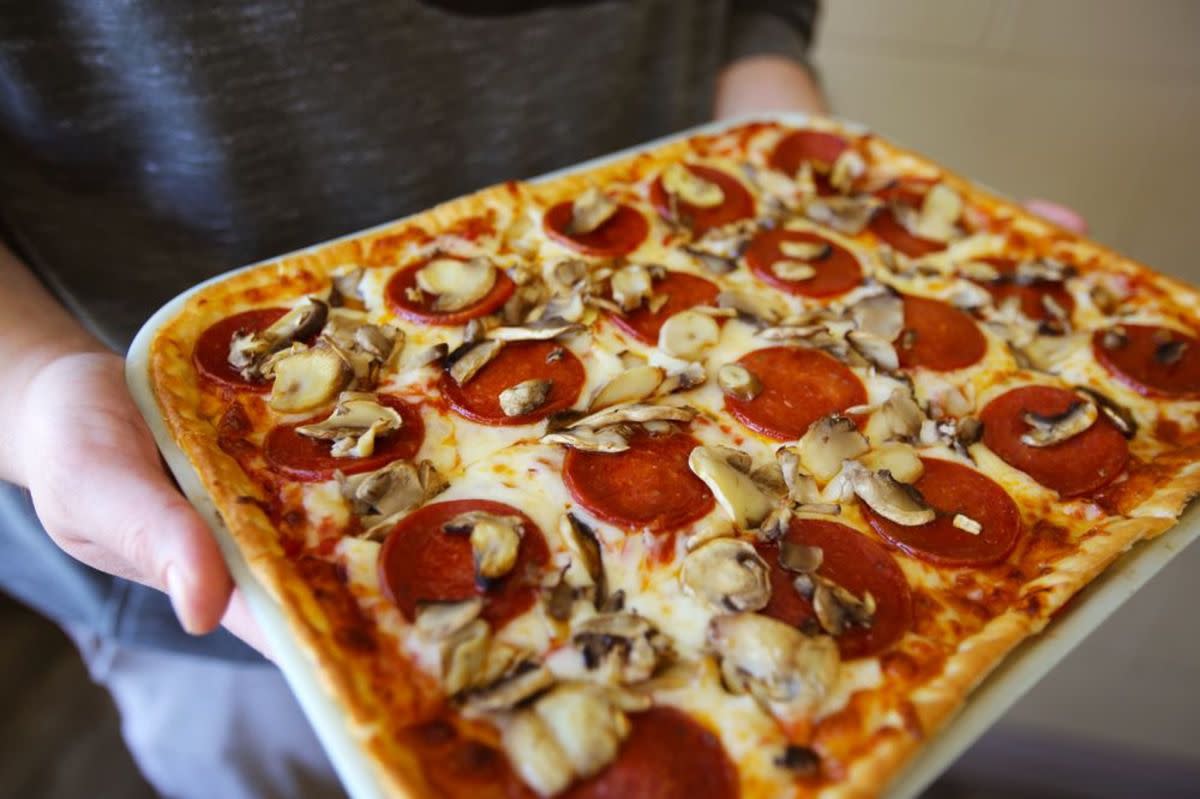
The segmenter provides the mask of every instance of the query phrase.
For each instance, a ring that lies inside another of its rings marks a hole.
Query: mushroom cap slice
[[[811,220],[845,234],[856,235],[863,232],[883,203],[877,198],[867,195],[859,197],[822,197],[814,198],[805,205],[805,214]]]
[[[323,347],[300,350],[274,362],[274,378],[268,403],[272,409],[284,413],[296,413],[320,407],[332,401],[353,380],[354,372],[344,359],[331,349]]]
[[[829,255],[832,250],[830,243],[822,241],[796,240],[785,239],[779,242],[779,250],[787,258],[802,262],[806,262],[823,259]]]
[[[650,296],[652,289],[652,277],[650,271],[646,266],[639,264],[629,264],[615,271],[610,278],[610,284],[613,301],[624,311],[631,311],[643,304]]]
[[[719,367],[717,378],[718,384],[724,393],[740,400],[747,401],[753,400],[764,389],[758,377],[741,364],[731,363]]]
[[[509,710],[543,692],[554,684],[555,678],[551,671],[543,665],[525,660],[509,673],[488,685],[470,691],[463,699],[463,713],[475,716]]]
[[[700,446],[693,449],[689,456],[689,466],[692,472],[708,486],[718,503],[739,528],[746,530],[756,529],[774,508],[774,502],[751,477],[731,464],[716,448]]]
[[[256,376],[259,368],[265,358],[295,342],[314,337],[324,326],[328,317],[329,307],[327,303],[314,297],[307,296],[302,298],[286,313],[264,330],[246,335],[232,337],[227,362],[247,376]]]
[[[450,376],[459,386],[463,386],[468,382],[485,366],[498,355],[504,345],[503,341],[495,339],[485,339],[476,343],[464,344],[447,355],[446,360]]]
[[[771,589],[769,568],[749,542],[730,538],[719,538],[708,541],[688,554],[682,564],[680,578],[685,590],[715,608],[731,612],[760,610],[770,601]]]
[[[515,565],[521,541],[523,530],[521,518],[514,516],[502,516],[483,511],[468,511],[449,520],[442,526],[446,533],[456,535],[469,534],[477,582],[486,589],[495,581],[507,575]]]
[[[374,395],[355,392],[342,392],[333,413],[323,421],[298,427],[295,432],[307,437],[334,441],[330,454],[336,457],[367,457],[374,451],[375,438],[402,428],[403,419],[395,409],[380,404]]]
[[[899,336],[904,327],[904,315],[903,300],[893,292],[886,291],[860,299],[849,308],[850,315],[859,330],[865,331],[889,342],[894,342]]]
[[[653,404],[631,403],[610,407],[591,414],[578,420],[573,426],[596,429],[624,423],[641,424],[654,421],[690,422],[697,414],[693,408]]]
[[[575,427],[546,434],[541,438],[542,443],[561,444],[583,452],[615,453],[629,450],[629,444],[627,438],[616,430],[595,430],[584,427]]]
[[[906,213],[897,214],[897,220],[915,235],[932,241],[947,242],[956,237],[958,233],[957,223],[963,213],[964,205],[961,195],[943,183],[937,183],[929,189],[924,198],[919,212],[913,217]]]
[[[1041,448],[1058,444],[1084,432],[1094,424],[1098,417],[1098,413],[1095,403],[1082,398],[1070,404],[1062,413],[1046,416],[1029,411],[1023,415],[1023,419],[1031,428],[1021,436],[1020,442],[1028,446]]]
[[[553,380],[543,379],[531,379],[502,390],[497,398],[502,411],[507,417],[517,417],[532,413],[544,405],[549,397],[553,384]]]
[[[623,712],[611,701],[602,687],[585,684],[562,684],[535,702],[533,710],[548,728],[566,757],[577,777],[582,778],[593,776],[614,760],[622,742],[629,734],[630,724]]]
[[[554,796],[567,788],[575,778],[571,762],[558,743],[550,727],[531,709],[513,715],[502,727],[501,743],[514,769],[525,784],[544,797]]]
[[[811,708],[827,695],[836,679],[840,660],[836,643],[828,636],[808,637],[796,628],[776,619],[754,613],[735,613],[713,617],[708,630],[708,642],[713,651],[721,657],[723,674],[737,677],[756,697],[769,702],[794,703],[805,708]]]
[[[867,440],[858,430],[853,420],[838,414],[822,417],[812,424],[797,444],[797,452],[804,468],[818,480],[824,482],[831,480],[841,469],[844,461],[858,457],[870,449]]]
[[[660,367],[647,364],[642,364],[624,370],[599,389],[589,405],[589,411],[595,411],[616,405],[642,401],[654,395],[665,379],[665,372]]]
[[[700,360],[720,339],[720,327],[716,320],[709,315],[692,310],[685,310],[670,317],[665,321],[659,331],[658,346],[670,356],[690,361]]]
[[[508,342],[532,340],[547,340],[583,331],[584,327],[577,322],[572,322],[556,317],[546,317],[523,325],[497,327],[486,334],[488,338]]]
[[[850,484],[855,494],[874,511],[885,518],[904,526],[918,526],[933,521],[936,517],[936,511],[927,504],[916,489],[897,480],[887,471],[873,471],[855,463],[856,467],[849,472]]]
[[[597,186],[591,186],[576,197],[572,204],[572,217],[566,228],[567,235],[584,235],[594,232],[612,217],[619,210],[619,205],[608,197]]]
[[[783,280],[798,282],[813,279],[816,275],[816,269],[808,263],[789,259],[783,259],[774,262],[771,266],[771,272],[777,277]]]
[[[443,312],[457,311],[476,303],[491,291],[497,279],[497,270],[487,258],[476,257],[466,261],[450,258],[435,258],[416,272],[416,284],[423,291],[435,297],[432,306],[433,310]]]
[[[857,330],[847,332],[846,341],[854,351],[873,366],[882,372],[889,373],[896,371],[899,367],[899,356],[894,346],[888,341],[867,331]]]
[[[661,174],[662,185],[665,191],[675,196],[686,204],[702,208],[710,208],[718,206],[725,200],[724,193],[718,184],[700,177],[681,163],[672,163]]]
[[[661,658],[670,648],[668,640],[645,618],[633,613],[622,611],[608,611],[598,613],[576,624],[572,631],[572,642],[582,655],[584,664],[596,680],[607,683],[637,683],[649,678],[655,671]]]
[[[480,617],[483,605],[483,598],[476,596],[463,600],[424,602],[419,604],[416,615],[415,626],[420,633],[434,640],[446,639]]]

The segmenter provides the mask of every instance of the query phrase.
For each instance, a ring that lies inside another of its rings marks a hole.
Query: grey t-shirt
[[[167,299],[206,278],[228,269],[398,217],[497,181],[527,177],[702,122],[710,116],[715,78],[723,65],[740,56],[770,52],[802,59],[810,38],[816,3],[793,0],[672,0],[569,2],[437,0],[326,0],[314,4],[285,0],[120,0],[0,1],[0,233],[68,307],[111,347],[123,351],[142,322]],[[27,498],[9,489],[0,494],[0,584],[60,619],[98,627],[105,634],[167,646],[178,646],[168,606],[157,594],[100,575],[64,558],[32,523]]]

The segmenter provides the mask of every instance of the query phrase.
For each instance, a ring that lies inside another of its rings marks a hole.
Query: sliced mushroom
[[[820,261],[828,257],[832,251],[831,245],[824,241],[790,240],[785,239],[779,243],[779,250],[787,258],[802,262]]]
[[[471,686],[484,669],[491,640],[491,632],[487,623],[482,619],[475,619],[451,635],[442,642],[441,662],[442,682],[443,688],[449,696],[454,696]]]
[[[526,710],[513,715],[502,728],[501,744],[513,769],[525,784],[542,797],[549,797],[560,793],[568,787],[574,779],[573,767],[548,725],[534,711]]]
[[[670,647],[669,642],[648,620],[636,614],[623,611],[610,611],[599,613],[582,621],[573,628],[571,642],[580,652],[591,677],[599,682],[628,684],[641,682],[651,676]]]
[[[850,484],[855,494],[874,511],[885,518],[904,526],[918,526],[934,520],[937,515],[915,488],[897,480],[887,471],[873,471],[856,464],[848,473]]]
[[[571,235],[583,235],[594,232],[612,217],[619,210],[619,205],[608,197],[597,187],[591,186],[576,197],[572,204],[572,217],[566,228],[566,234]]]
[[[599,389],[589,405],[589,410],[594,411],[620,404],[639,402],[653,396],[665,380],[665,373],[660,367],[647,364],[642,364],[624,370]]]
[[[886,470],[897,480],[910,485],[918,480],[925,471],[922,462],[912,446],[902,442],[886,442],[867,453],[861,460],[867,467],[877,471]]]
[[[782,259],[774,262],[771,266],[772,273],[779,279],[795,282],[799,282],[809,280],[815,277],[817,273],[815,268],[810,264],[788,259]]]
[[[622,452],[628,450],[629,446],[627,438],[618,431],[611,429],[594,430],[586,427],[576,427],[549,433],[542,437],[541,442],[552,444],[561,444],[580,451],[589,452],[612,453]]]
[[[354,392],[342,392],[333,412],[323,421],[298,427],[295,432],[306,437],[332,441],[331,454],[335,457],[367,457],[373,453],[375,442],[378,438],[401,428],[403,421],[397,410],[380,404],[374,395]]]
[[[509,673],[485,686],[471,690],[462,698],[462,711],[469,716],[476,716],[510,710],[544,692],[554,684],[556,678],[545,666],[529,661],[523,661]]]
[[[1117,403],[1106,395],[1092,388],[1085,386],[1075,386],[1075,390],[1082,393],[1093,401],[1109,420],[1114,424],[1124,437],[1131,439],[1136,435],[1138,428],[1136,420],[1129,409]]]
[[[410,462],[397,460],[373,472],[344,478],[343,492],[351,502],[354,512],[361,517],[365,528],[363,537],[372,537],[373,533],[389,531],[391,526],[384,523],[395,519],[398,514],[408,511],[444,490],[447,484],[432,463],[426,460],[415,466]]]
[[[778,299],[772,295],[758,294],[736,290],[725,290],[717,295],[717,307],[734,309],[745,321],[762,326],[775,324],[786,314],[786,309]]]
[[[331,307],[339,307],[344,305],[347,298],[359,301],[363,299],[360,287],[365,271],[363,267],[356,265],[349,265],[337,268],[331,275],[331,285],[328,302]]]
[[[937,183],[926,193],[919,212],[912,218],[907,214],[897,214],[897,221],[909,228],[910,232],[920,237],[939,242],[947,242],[958,236],[958,223],[964,208],[963,197],[944,183]]]
[[[701,363],[690,363],[685,368],[667,375],[658,389],[657,393],[661,396],[690,390],[706,383],[708,376],[707,371]]]
[[[680,579],[685,590],[718,610],[731,612],[759,610],[767,605],[771,596],[769,568],[750,543],[732,538],[717,538],[705,543],[688,554],[681,565]]]
[[[896,341],[904,327],[904,314],[903,303],[899,296],[891,292],[884,292],[860,299],[849,308],[850,314],[858,329],[872,334],[888,342]]]
[[[594,589],[594,603],[597,607],[603,604],[607,595],[607,584],[600,545],[594,531],[571,513],[565,513],[560,520],[559,531],[573,562],[578,562]]]
[[[1027,411],[1023,416],[1023,421],[1031,428],[1019,438],[1024,445],[1038,448],[1051,446],[1067,440],[1089,429],[1098,417],[1096,405],[1087,400],[1081,399],[1074,402],[1060,414],[1044,415]]]
[[[652,289],[652,277],[647,267],[637,264],[629,264],[615,271],[610,278],[611,291],[613,300],[623,311],[631,311],[643,304],[650,296]]]
[[[689,466],[692,472],[706,484],[719,504],[739,528],[747,530],[756,529],[772,510],[774,502],[748,475],[736,468],[715,448],[699,446],[693,449],[689,457]]]
[[[718,371],[718,384],[724,393],[739,400],[746,401],[752,400],[761,392],[763,387],[761,382],[750,370],[739,364],[724,364]]]
[[[848,235],[856,235],[864,231],[882,204],[880,200],[869,195],[858,197],[821,197],[810,200],[805,206],[805,213],[808,219]]]
[[[268,403],[272,409],[285,413],[296,413],[320,407],[330,402],[347,386],[355,375],[345,360],[332,350],[324,347],[317,347],[300,351],[278,360],[274,364],[274,381]]]
[[[779,562],[781,566],[789,571],[805,574],[815,573],[820,567],[823,561],[823,550],[818,546],[812,546],[785,540],[780,542],[779,553]]]
[[[725,201],[724,193],[719,185],[703,178],[682,164],[674,163],[663,170],[661,177],[662,185],[665,191],[679,198],[679,200],[689,205],[702,208],[712,208],[720,205]]]
[[[235,336],[231,339],[227,362],[248,378],[261,376],[258,369],[267,357],[293,343],[314,337],[325,324],[328,317],[329,305],[323,301],[312,297],[304,297],[290,310],[264,330]]]
[[[869,332],[857,330],[847,332],[846,341],[856,353],[877,369],[886,373],[893,372],[899,368],[899,359],[895,347],[888,341]]]
[[[504,345],[502,341],[494,339],[486,339],[477,343],[462,345],[446,356],[446,366],[451,377],[459,386],[463,386],[468,382],[493,359],[497,356]]]
[[[588,415],[575,422],[575,427],[596,429],[621,424],[642,424],[654,421],[679,422],[689,422],[697,415],[693,408],[654,404],[630,403],[610,407]]]
[[[606,691],[598,686],[583,684],[564,684],[555,688],[537,701],[533,709],[557,742],[577,779],[585,779],[598,773],[615,759],[621,744],[629,733],[630,725],[623,712],[611,701]]]
[[[535,412],[545,404],[549,398],[553,385],[553,381],[546,379],[530,379],[507,388],[500,392],[498,400],[502,412],[509,417],[518,417]]]
[[[876,608],[874,599],[869,592],[860,599],[844,588],[818,576],[813,580],[812,604],[821,628],[831,636],[841,636],[849,626],[867,627],[871,625]]]
[[[432,309],[441,312],[450,312],[463,309],[479,301],[491,291],[497,279],[497,270],[487,258],[477,257],[466,261],[453,258],[435,258],[416,272],[416,285],[422,291],[433,296]]]
[[[876,445],[897,437],[907,439],[918,435],[927,418],[913,397],[911,390],[903,385],[893,389],[889,397],[872,415],[867,422],[866,433],[869,440]]]
[[[798,450],[793,446],[785,446],[776,451],[776,458],[788,491],[788,499],[795,503],[812,503],[819,502],[821,498],[816,482],[811,476],[802,470],[802,463]]]
[[[787,703],[810,709],[826,696],[836,680],[840,660],[837,647],[832,638],[825,636],[808,637],[795,627],[773,618],[753,613],[720,614],[711,620],[708,631],[708,645],[721,659],[722,674],[731,690],[751,693],[758,701]]]
[[[812,424],[797,444],[797,452],[806,471],[822,482],[831,480],[841,469],[844,461],[858,457],[869,449],[868,441],[858,430],[853,421],[847,417],[835,414],[820,419]]]
[[[968,261],[959,265],[959,272],[965,277],[970,280],[980,282],[994,282],[1000,280],[1001,274],[997,268],[991,264],[983,261]]]
[[[1074,268],[1060,261],[1048,258],[1026,260],[1017,264],[1013,277],[1014,282],[1020,285],[1030,285],[1038,283],[1061,283],[1076,273]]]
[[[584,329],[582,325],[556,317],[545,317],[536,321],[517,326],[504,326],[495,328],[487,333],[488,338],[507,342],[539,340],[549,340],[580,332]]]
[[[753,481],[766,491],[778,497],[785,497],[790,492],[781,467],[778,462],[768,462],[752,469],[750,476]]]
[[[443,525],[443,531],[453,535],[469,535],[475,567],[476,580],[484,589],[488,588],[511,571],[516,562],[523,531],[522,520],[516,516],[502,516],[482,511],[469,511],[452,518]]]
[[[691,310],[685,310],[670,317],[665,321],[659,331],[658,346],[670,356],[690,361],[700,360],[708,350],[716,344],[720,336],[720,326],[711,316]]]
[[[446,639],[463,629],[479,617],[484,603],[481,597],[472,597],[464,600],[453,601],[422,602],[417,605],[415,627],[421,634],[435,641]]]

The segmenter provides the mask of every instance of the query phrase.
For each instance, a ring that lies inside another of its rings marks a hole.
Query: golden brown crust
[[[467,221],[487,217],[503,232],[530,208],[541,210],[573,196],[590,184],[634,183],[692,152],[695,144],[684,139],[582,174],[570,175],[542,185],[504,184],[449,202],[420,215],[353,238],[311,248],[227,277],[193,295],[179,314],[159,331],[152,346],[150,369],[152,385],[171,434],[189,458],[256,578],[267,588],[334,699],[347,710],[347,725],[365,748],[387,790],[395,796],[432,796],[416,756],[388,732],[401,720],[385,717],[361,658],[336,639],[335,623],[281,546],[277,530],[262,506],[262,490],[218,444],[214,427],[199,411],[203,395],[190,359],[191,344],[210,323],[242,308],[286,301],[322,287],[330,269],[347,262],[376,267],[398,263],[426,243],[430,233],[453,230]],[[894,779],[926,740],[949,722],[971,692],[1019,642],[1042,629],[1075,593],[1138,541],[1153,538],[1172,526],[1187,503],[1200,489],[1200,463],[1184,461],[1169,475],[1157,479],[1153,490],[1124,518],[1113,518],[1080,538],[1076,550],[1042,575],[1024,585],[1012,607],[993,618],[949,653],[938,675],[920,686],[909,698],[918,729],[890,735],[850,764],[844,779],[819,791],[822,797],[863,797],[877,795]],[[976,205],[1008,214],[1028,231],[1053,238],[1087,258],[1102,258],[1107,268],[1120,268],[1156,284],[1188,312],[1200,307],[1200,292],[1036,217],[913,153],[873,139],[871,145],[934,169]],[[395,703],[417,709],[422,703],[416,683],[399,680],[389,685]]]

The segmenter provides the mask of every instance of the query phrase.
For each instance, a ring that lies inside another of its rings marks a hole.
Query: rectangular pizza
[[[1037,218],[923,158],[875,136],[816,118],[801,126],[765,120],[662,144],[615,162],[544,182],[497,185],[386,227],[234,273],[195,292],[152,340],[149,379],[171,435],[190,460],[253,573],[275,599],[389,795],[412,797],[838,797],[877,796],[1012,648],[1039,629],[1126,549],[1171,527],[1200,483],[1200,295],[1193,289]]]

